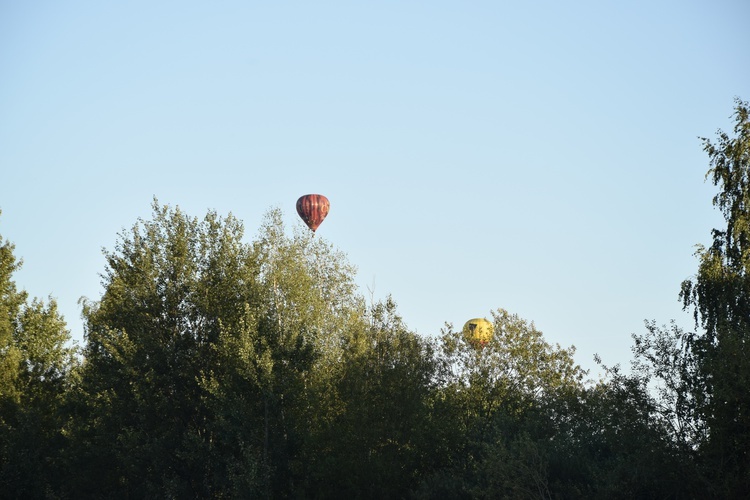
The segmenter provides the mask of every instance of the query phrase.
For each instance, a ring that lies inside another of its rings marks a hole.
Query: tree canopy
[[[153,200],[151,217],[120,233],[114,248],[104,250],[103,295],[82,301],[86,342],[75,347],[54,299],[30,299],[13,278],[21,264],[11,243],[0,237],[0,491],[8,498],[747,498],[750,489],[750,352],[750,124],[747,102],[736,100],[734,135],[719,131],[717,140],[701,139],[711,165],[707,176],[719,189],[714,201],[727,226],[712,231],[713,244],[697,248],[698,272],[681,284],[680,300],[696,319],[694,332],[648,320],[644,332],[634,334],[631,372],[601,364],[607,376],[593,382],[574,360],[575,348],[550,344],[532,322],[502,308],[489,312],[482,337],[470,338],[449,323],[435,336],[418,335],[405,324],[394,297],[369,301],[357,290],[354,266],[332,244],[303,227],[285,228],[280,209],[269,210],[255,236],[247,240],[241,220],[209,211],[199,218]]]

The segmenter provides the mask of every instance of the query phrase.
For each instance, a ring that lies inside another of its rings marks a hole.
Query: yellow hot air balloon
[[[465,338],[472,346],[482,348],[489,343],[493,335],[493,324],[489,321],[483,318],[475,318],[466,322],[463,328],[463,334]]]

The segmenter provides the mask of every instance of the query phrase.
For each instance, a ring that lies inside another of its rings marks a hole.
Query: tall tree
[[[364,321],[363,304],[354,282],[355,268],[329,243],[297,225],[290,236],[286,234],[281,211],[276,208],[267,213],[257,238],[253,243],[253,257],[259,266],[259,281],[263,295],[263,313],[259,326],[260,335],[270,348],[262,386],[264,421],[264,454],[272,470],[270,489],[276,496],[297,494],[305,488],[306,463],[302,463],[302,456],[310,451],[309,438],[318,426],[324,426],[336,409],[337,402],[331,390],[348,340]]]
[[[472,406],[467,407],[467,417],[481,415],[489,417],[502,405],[515,404],[524,404],[544,394],[577,387],[581,384],[585,373],[574,361],[575,346],[566,348],[549,344],[535,325],[503,309],[492,311],[494,330],[493,338],[485,346],[479,347],[467,341],[461,330],[455,331],[450,326],[443,334],[441,346],[441,359],[448,372],[446,383],[456,391],[473,400]]]
[[[429,404],[433,387],[435,367],[431,344],[409,330],[397,313],[395,303],[389,296],[385,301],[372,304],[369,309],[366,323],[351,325],[345,337],[341,359],[333,368],[337,374],[326,388],[333,403],[325,414],[327,418],[314,429],[312,446],[306,451],[310,469],[307,495],[320,498],[342,497],[351,498],[405,498],[416,485],[432,460],[429,451],[433,438]]]
[[[696,498],[700,490],[687,456],[668,430],[669,422],[656,407],[660,403],[650,392],[647,379],[639,375],[623,374],[618,367],[611,369],[604,367],[608,374],[606,379],[590,386],[546,400],[533,417],[538,421],[533,434],[548,460],[549,488],[552,498]]]
[[[12,274],[22,265],[14,258],[12,244],[0,238],[0,489],[7,498],[37,498],[52,495],[59,489],[64,477],[63,453],[68,443],[64,429],[67,425],[66,400],[74,380],[76,363],[75,348],[70,345],[70,334],[53,298],[46,303],[36,298],[29,302],[27,292],[17,290]]]
[[[16,383],[19,375],[18,369],[21,358],[21,353],[16,343],[15,338],[18,316],[22,306],[26,302],[27,294],[18,290],[12,274],[20,268],[21,262],[17,261],[14,254],[14,245],[4,239],[0,239],[0,354],[0,401],[4,404],[17,403],[19,395]]]
[[[80,447],[77,455],[87,473],[71,484],[77,491],[94,495],[109,495],[194,497],[232,491],[231,479],[237,470],[260,473],[259,443],[262,438],[253,413],[247,415],[249,425],[243,439],[226,435],[229,416],[219,411],[227,408],[217,397],[214,380],[236,364],[220,358],[224,355],[246,355],[257,335],[257,323],[262,305],[257,283],[258,268],[242,240],[243,225],[230,215],[223,219],[211,211],[201,220],[185,215],[180,209],[161,206],[154,200],[152,221],[139,220],[129,232],[122,232],[115,250],[105,252],[107,266],[103,276],[104,294],[98,302],[85,303],[86,332],[85,361],[82,383],[84,400],[76,436]],[[251,338],[240,338],[237,351],[226,350],[227,336],[235,336],[246,332]],[[251,353],[255,369],[264,353]],[[257,486],[261,480],[249,477],[245,483]],[[260,392],[250,384],[246,397]]]
[[[703,146],[710,159],[710,168],[706,176],[720,189],[712,201],[724,217],[726,227],[712,231],[713,241],[710,247],[698,249],[699,266],[696,278],[683,281],[681,295],[685,307],[693,310],[699,333],[688,334],[685,344],[688,354],[695,365],[695,387],[704,397],[696,398],[697,417],[707,425],[707,437],[701,447],[717,497],[740,497],[750,494],[750,393],[747,389],[750,385],[750,123],[748,103],[736,98],[734,116],[734,137],[719,129],[716,142],[702,137]]]
[[[544,492],[545,464],[538,454],[539,449],[533,442],[538,436],[527,439],[518,433],[519,427],[544,400],[579,389],[585,372],[573,361],[574,349],[549,344],[534,324],[502,309],[493,312],[494,335],[488,344],[480,348],[465,339],[461,330],[455,331],[450,324],[443,333],[438,354],[441,368],[440,387],[436,394],[433,411],[440,416],[443,425],[436,430],[436,439],[442,442],[435,447],[446,454],[442,467],[426,477],[420,494],[426,497],[442,496],[456,498],[484,497],[517,495],[521,491],[516,488],[522,482],[537,481]],[[496,480],[508,471],[498,471],[496,465],[508,462],[508,453],[515,453],[515,464],[524,466],[525,474],[513,474],[516,484],[490,484],[492,477]]]
[[[103,275],[104,293],[99,301],[85,304],[87,343],[77,441],[81,468],[88,471],[73,487],[83,494],[148,497],[287,497],[305,488],[300,456],[316,414],[325,414],[324,381],[330,381],[330,366],[340,359],[341,345],[349,323],[361,321],[360,302],[354,294],[353,268],[324,241],[298,230],[293,237],[286,236],[279,210],[270,211],[256,241],[244,244],[242,224],[230,215],[223,219],[211,211],[201,220],[154,201],[152,220],[139,220],[130,232],[122,232],[115,250],[105,252],[107,267]]]

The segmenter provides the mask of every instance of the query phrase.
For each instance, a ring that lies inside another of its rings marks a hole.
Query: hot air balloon
[[[308,194],[299,198],[296,204],[296,208],[299,215],[305,223],[314,233],[319,226],[323,221],[329,212],[330,206],[329,200],[325,196],[318,194]]]
[[[493,324],[489,321],[483,318],[475,318],[466,322],[463,328],[463,334],[465,338],[472,346],[482,348],[488,344],[493,335]]]

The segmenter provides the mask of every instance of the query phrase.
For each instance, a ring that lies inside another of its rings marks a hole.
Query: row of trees
[[[574,349],[548,344],[534,325],[502,309],[491,312],[496,335],[484,349],[474,350],[450,324],[434,339],[419,337],[405,326],[392,299],[369,302],[356,291],[353,267],[328,243],[299,230],[288,236],[278,210],[269,212],[255,240],[245,243],[240,221],[211,212],[199,219],[154,201],[152,219],[138,221],[106,256],[101,300],[83,303],[85,346],[76,353],[54,301],[30,300],[12,281],[19,264],[8,241],[0,240],[0,492],[7,498],[740,498],[750,491],[750,394],[746,389],[750,374],[747,341],[750,324],[750,125],[747,102],[736,101],[734,138],[720,131],[717,143],[703,139],[711,164],[710,177],[720,189],[714,202],[726,216],[727,229],[714,231],[712,246],[699,249],[699,273],[682,285],[681,299],[695,313],[696,332],[648,323],[645,332],[634,336],[634,364],[629,374],[612,367],[603,381],[589,382],[573,358]]]

